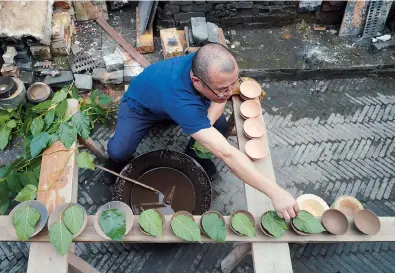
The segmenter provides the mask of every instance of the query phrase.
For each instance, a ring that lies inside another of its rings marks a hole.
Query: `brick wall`
[[[180,29],[189,24],[191,17],[206,17],[207,21],[215,23],[222,26],[233,25],[237,25],[245,27],[267,27],[285,25],[293,21],[297,16],[297,9],[298,1],[160,1],[158,7],[156,22],[157,28],[176,27]]]

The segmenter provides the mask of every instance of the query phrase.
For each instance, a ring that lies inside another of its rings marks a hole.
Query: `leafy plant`
[[[86,152],[80,152],[77,156],[77,164],[79,168],[85,168],[89,169],[94,170],[95,168],[94,160],[92,156]]]
[[[286,231],[288,228],[285,220],[284,219],[279,217],[275,211],[269,211],[263,215],[261,219],[261,224],[264,229],[273,236],[277,238],[281,237]]]
[[[32,236],[35,231],[35,227],[40,218],[40,215],[36,209],[32,208],[30,204],[26,207],[17,209],[13,217],[13,224],[16,231],[17,238],[23,241],[27,240]]]
[[[300,210],[297,216],[292,220],[295,227],[296,228],[301,231],[304,232],[312,234],[319,233],[320,233],[326,230],[325,229],[322,225],[320,221],[313,216],[312,214],[307,211],[303,210]]]
[[[22,202],[35,199],[37,195],[37,188],[36,186],[31,184],[27,184],[18,194],[15,198],[15,201]]]
[[[124,213],[118,209],[117,208],[111,209],[109,207],[109,209],[102,212],[99,219],[99,223],[102,230],[105,234],[106,235],[113,240],[118,241],[122,241],[124,237],[126,230],[126,218]]]
[[[226,231],[225,226],[223,221],[217,214],[213,213],[205,214],[202,218],[202,227],[206,234],[211,238],[219,242],[225,242],[226,236]]]
[[[156,237],[160,237],[162,236],[163,224],[162,219],[158,212],[153,209],[149,209],[142,212],[139,216],[139,224],[142,229],[149,234],[154,236]]]
[[[197,224],[190,218],[186,216],[182,215],[178,215],[171,220],[171,226],[173,231],[176,236],[187,241],[192,241],[199,242],[201,241],[201,237],[200,230]]]
[[[193,149],[199,158],[205,159],[209,159],[214,158],[214,155],[207,149],[203,146],[197,141],[195,141],[194,145],[190,148]]]
[[[59,254],[64,255],[66,254],[72,242],[73,236],[79,232],[83,224],[84,220],[84,213],[82,208],[77,205],[70,203],[65,206],[58,216],[58,220],[49,227],[49,236],[50,242],[54,247]]]
[[[256,235],[256,233],[253,224],[250,220],[245,214],[241,213],[236,213],[238,214],[233,215],[231,220],[231,224],[234,230],[243,235],[245,235],[249,237],[255,237]]]

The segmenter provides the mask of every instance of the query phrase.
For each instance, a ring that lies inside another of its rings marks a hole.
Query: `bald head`
[[[220,44],[215,43],[211,43],[204,46],[199,49],[193,59],[192,66],[192,70],[194,74],[203,80],[209,82],[211,81],[210,72],[213,71],[227,73],[231,73],[235,71],[236,67],[236,62],[234,58],[227,48]]]

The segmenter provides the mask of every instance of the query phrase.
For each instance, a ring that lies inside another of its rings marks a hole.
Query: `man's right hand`
[[[283,218],[287,220],[296,217],[299,211],[299,208],[297,203],[293,196],[288,192],[282,188],[278,187],[278,189],[271,197],[272,202],[273,206],[277,213],[279,217]]]

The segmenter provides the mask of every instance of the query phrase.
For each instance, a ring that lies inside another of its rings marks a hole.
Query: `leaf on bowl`
[[[223,221],[217,214],[213,213],[209,213],[209,214],[203,216],[202,221],[202,227],[207,235],[214,240],[218,241],[219,242],[225,242],[226,236],[226,231],[225,226]]]
[[[67,253],[70,246],[72,242],[72,235],[63,222],[56,222],[50,226],[49,231],[49,235],[50,243],[53,245],[57,252],[63,256]]]
[[[37,195],[37,188],[35,185],[29,184],[28,184],[21,190],[15,198],[14,200],[19,201],[17,202],[22,202],[35,199]]]
[[[253,224],[250,220],[245,214],[241,213],[237,213],[237,214],[232,216],[231,224],[232,224],[233,229],[243,235],[245,235],[249,237],[255,237],[256,235],[256,233]]]
[[[186,216],[182,215],[177,215],[179,216],[174,217],[171,222],[171,226],[173,231],[176,236],[187,241],[192,241],[199,242],[201,241],[201,237],[200,230],[197,224],[190,218]]]
[[[288,228],[285,220],[284,219],[279,217],[275,211],[270,211],[263,215],[261,219],[261,223],[264,229],[266,230],[272,235],[277,238],[281,237],[286,231]]]
[[[65,225],[68,229],[73,235],[77,234],[80,230],[83,224],[84,220],[84,212],[82,208],[76,205],[70,205],[64,212],[63,220]]]
[[[124,237],[126,230],[126,218],[124,213],[115,207],[114,209],[109,209],[102,212],[99,219],[99,223],[102,230],[105,234],[106,235],[113,240],[118,241],[122,241]]]
[[[16,231],[17,238],[23,241],[28,240],[33,234],[35,230],[35,227],[40,218],[40,215],[37,210],[29,206],[28,207],[22,208],[16,210],[13,216],[13,224]]]
[[[297,216],[292,220],[295,227],[296,228],[301,231],[304,232],[312,234],[324,232],[325,230],[320,221],[313,216],[313,215],[308,212],[304,210],[300,210]]]
[[[142,212],[139,216],[139,224],[144,231],[156,237],[161,237],[162,235],[163,224],[162,219],[156,210],[150,209]]]

